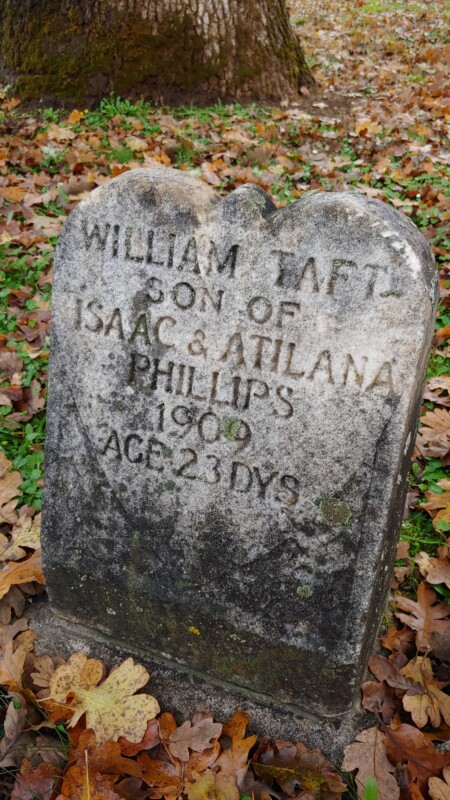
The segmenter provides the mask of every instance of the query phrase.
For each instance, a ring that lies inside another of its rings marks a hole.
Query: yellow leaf
[[[62,704],[67,703],[68,712],[73,714],[67,726],[74,727],[83,714],[86,714],[86,727],[95,730],[98,746],[107,741],[116,741],[121,736],[133,743],[141,742],[146,730],[148,721],[156,716],[160,709],[155,698],[146,694],[132,695],[147,683],[149,676],[144,667],[134,663],[133,659],[129,658],[111,672],[107,678],[98,686],[103,670],[102,662],[92,659],[88,659],[84,653],[75,653],[67,662],[56,669],[50,680],[50,699]]]

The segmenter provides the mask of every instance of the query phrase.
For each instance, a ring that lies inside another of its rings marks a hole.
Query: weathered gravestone
[[[350,710],[378,627],[390,579],[435,312],[436,280],[431,253],[423,237],[408,220],[385,205],[356,193],[317,193],[278,211],[260,188],[245,185],[223,200],[202,182],[175,171],[142,169],[128,173],[95,190],[71,215],[60,238],[55,277],[46,467],[44,558],[51,603],[56,613],[158,654],[222,682],[246,687],[275,703],[333,718]]]

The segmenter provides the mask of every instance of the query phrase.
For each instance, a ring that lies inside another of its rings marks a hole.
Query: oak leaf
[[[17,562],[7,562],[0,570],[0,598],[4,597],[12,586],[31,582],[35,581],[44,585],[45,581],[42,571],[41,554],[41,550],[37,550],[23,561]]]
[[[442,559],[431,557],[425,552],[419,552],[415,558],[415,563],[417,564],[422,575],[426,578],[427,582],[433,585],[445,584],[450,589],[450,559],[446,558]]]
[[[4,537],[4,541],[0,540],[0,561],[16,561],[24,558],[27,554],[23,548],[27,548],[35,550],[40,547],[41,514],[39,514],[33,519],[24,515],[19,517],[18,521],[14,526],[11,533],[11,540],[9,541]]]
[[[402,674],[411,679],[422,686],[423,690],[421,694],[407,692],[402,699],[405,710],[410,712],[413,720],[419,728],[425,727],[429,722],[433,727],[438,728],[441,722],[441,714],[447,724],[450,724],[450,697],[441,690],[433,675],[431,661],[425,657],[416,657],[401,670]]]
[[[80,766],[84,766],[87,755],[90,770],[94,773],[99,773],[103,775],[113,775],[117,776],[124,775],[136,777],[140,778],[142,774],[142,769],[134,760],[124,757],[121,752],[121,748],[118,742],[111,741],[107,741],[97,746],[95,731],[89,729],[82,732],[78,741],[76,749],[69,754],[69,760]]]
[[[33,648],[36,635],[32,630],[26,630],[18,635],[15,639],[9,639],[4,646],[0,655],[0,684],[8,687],[13,690],[22,688],[22,679],[25,659],[27,655]]]
[[[155,698],[147,694],[133,695],[148,682],[149,675],[143,666],[134,663],[133,659],[129,658],[111,672],[102,683],[98,685],[103,675],[103,663],[94,659],[88,659],[84,653],[76,653],[71,656],[67,662],[56,669],[50,680],[50,700],[67,705],[68,713],[72,715],[67,727],[74,727],[83,714],[86,714],[86,727],[94,729],[99,745],[108,740],[115,741],[121,736],[134,743],[141,741],[147,728],[148,720],[156,716],[160,709]]]
[[[436,408],[431,411],[427,411],[420,419],[422,426],[419,431],[421,436],[427,442],[438,443],[449,450],[450,448],[450,411],[444,408]]]
[[[362,684],[362,699],[361,701],[363,708],[373,713],[380,715],[384,723],[389,723],[392,719],[396,710],[396,698],[394,690],[384,681],[380,683],[370,682],[366,682]]]
[[[403,611],[410,612],[407,614],[395,612],[396,616],[404,623],[416,631],[416,645],[419,651],[431,650],[431,635],[434,631],[443,632],[450,628],[450,621],[448,617],[450,613],[450,606],[445,602],[436,603],[436,593],[422,581],[419,585],[417,592],[417,602],[402,596],[396,597],[396,605]]]
[[[235,780],[232,776],[224,773],[217,773],[207,769],[202,775],[193,775],[193,780],[185,785],[184,792],[187,796],[188,800],[239,800],[240,793]]]
[[[380,637],[380,643],[388,650],[395,654],[403,653],[408,658],[412,657],[415,651],[415,643],[414,645],[415,636],[414,632],[407,625],[400,629],[395,626],[391,626],[387,632],[387,633]]]
[[[28,708],[25,700],[19,693],[9,692],[10,700],[3,722],[3,735],[0,741],[0,768],[4,769],[7,767],[19,767],[28,748],[34,744],[34,739],[30,731],[24,732],[24,730],[28,725]]]
[[[425,788],[429,777],[440,773],[445,763],[443,755],[437,751],[433,745],[417,727],[403,723],[394,729],[388,725],[384,730],[386,737],[386,752],[392,764],[406,764],[410,782],[416,782],[421,790]]]
[[[432,518],[432,523],[434,528],[439,531],[446,531],[450,530],[450,481],[443,479],[436,484],[445,491],[440,493],[428,492],[424,492],[428,502],[420,504],[420,508],[426,510]]]
[[[54,765],[47,763],[41,763],[34,769],[28,760],[24,759],[21,766],[20,772],[17,776],[12,790],[11,797],[14,800],[34,800],[39,797],[39,800],[50,800],[53,793],[54,786],[59,776],[60,772]]]
[[[11,620],[13,610],[17,618],[21,616],[24,610],[26,601],[23,591],[17,586],[12,586],[0,600],[0,624],[9,624]],[[27,589],[33,586],[33,584],[28,584]]]
[[[182,771],[180,762],[176,762],[162,758],[152,758],[145,752],[138,756],[138,763],[142,768],[143,772],[142,776],[144,781],[151,787],[160,789],[158,796],[162,796],[166,798],[176,798],[181,794],[184,783],[182,776]]]
[[[336,800],[347,788],[331,764],[317,748],[309,750],[301,743],[293,743],[282,740],[276,740],[273,746],[268,746],[261,754],[257,762],[252,762],[252,767],[257,776],[266,780],[270,784],[274,780],[288,796],[298,795],[299,789],[304,791],[309,800],[313,798],[324,800]]]
[[[62,784],[61,791],[56,800],[122,800],[121,796],[116,793],[110,780],[97,773],[91,773],[87,766],[74,765],[67,771]]]
[[[189,750],[201,752],[212,747],[211,740],[218,739],[222,731],[222,725],[207,718],[193,725],[189,720],[185,722],[169,735],[168,746],[171,754],[182,761],[188,761],[190,756]]]
[[[358,734],[355,742],[344,749],[344,759],[341,768],[346,771],[358,770],[356,777],[358,789],[358,795],[361,799],[364,794],[364,787],[368,777],[376,778],[380,798],[384,800],[399,800],[400,790],[393,774],[396,770],[387,757],[384,744],[385,736],[376,726]]]
[[[0,524],[5,522],[9,524],[16,524],[18,516],[15,510],[19,499],[22,494],[19,487],[23,482],[22,476],[16,471],[8,471],[12,463],[6,457],[2,451],[0,451]]]
[[[153,791],[151,796],[158,797],[164,797],[169,800],[183,794],[185,786],[195,781],[197,776],[216,764],[220,749],[220,745],[216,738],[213,745],[202,752],[192,752],[188,761],[183,761],[176,757],[171,751],[169,743],[169,738],[177,729],[175,720],[171,714],[167,712],[161,715],[159,722],[161,745],[156,751],[156,757],[151,757],[145,752],[140,754],[137,760],[143,771],[143,780],[151,787],[158,790],[156,795]],[[201,721],[208,720],[211,724],[212,720],[209,715],[200,720],[197,714],[193,721],[193,728]]]
[[[246,730],[248,723],[248,716],[243,710],[237,710],[234,714],[230,721],[224,724],[222,734],[231,739],[230,747],[226,748],[222,743],[222,751],[216,763],[216,767],[221,771],[234,777],[239,788],[242,787],[248,769],[249,759],[249,752],[255,744],[257,740],[257,735],[253,735],[245,737]]]
[[[433,800],[450,800],[450,766],[446,766],[443,771],[444,780],[434,776],[429,779],[428,785],[429,793],[432,799]]]
[[[369,660],[369,669],[379,681],[385,681],[391,687],[395,689],[400,689],[405,691],[409,690],[414,692],[414,687],[415,679],[405,673],[401,670],[392,662],[382,655],[374,654]],[[420,693],[420,689],[416,687],[417,691],[416,693]]]
[[[118,740],[122,754],[126,756],[134,756],[144,750],[154,749],[160,742],[158,721],[155,719],[151,719],[148,723],[145,733],[141,741],[137,743],[132,743],[121,737]]]

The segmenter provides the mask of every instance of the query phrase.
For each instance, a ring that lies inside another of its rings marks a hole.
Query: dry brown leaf
[[[429,779],[428,785],[429,793],[432,799],[433,800],[450,800],[450,766],[446,766],[443,771],[443,776],[444,780],[434,776]]]
[[[7,562],[0,570],[0,598],[5,596],[11,586],[27,583],[34,581],[42,584],[46,583],[42,571],[41,554],[41,550],[35,550],[28,558],[23,561],[17,562]]]
[[[308,800],[338,800],[347,788],[333,766],[317,748],[310,750],[301,743],[294,743],[282,740],[277,740],[272,744],[262,748],[259,756],[254,758],[252,762],[252,768],[258,777],[264,779],[267,783],[269,792],[274,780],[289,797],[297,796],[301,789],[305,790]]]
[[[0,684],[14,690],[20,690],[22,687],[22,679],[25,659],[28,653],[32,651],[36,634],[30,630],[26,630],[21,633],[14,639],[9,639],[2,649],[0,656]]]
[[[170,734],[168,741],[168,747],[172,755],[183,761],[188,761],[190,757],[189,750],[200,752],[211,748],[213,744],[212,740],[218,739],[222,731],[222,724],[216,723],[211,719],[207,718],[193,725],[190,721],[185,721],[183,724]]]
[[[84,112],[74,109],[70,114],[68,117],[67,122],[70,124],[75,124],[79,122],[83,117],[84,116]]]
[[[430,776],[440,774],[445,762],[442,754],[437,752],[434,746],[418,728],[404,723],[395,728],[388,726],[384,729],[386,737],[386,751],[391,762],[400,765],[406,762],[410,783],[417,782],[420,789],[424,789]]]
[[[142,773],[142,769],[135,760],[123,756],[119,742],[107,741],[100,745],[97,745],[95,732],[89,729],[82,732],[78,741],[76,749],[69,754],[69,761],[79,765],[83,766],[85,762],[85,754],[87,751],[89,761],[90,772],[116,776],[124,775],[136,777],[141,777]]]
[[[255,744],[257,740],[257,735],[252,735],[245,738],[245,734],[249,719],[247,713],[241,710],[237,710],[230,721],[224,724],[223,729],[223,736],[230,737],[231,741],[230,747],[226,748],[222,745],[222,751],[216,763],[216,767],[221,771],[235,777],[238,787],[242,787],[248,767],[250,750]]]
[[[450,530],[450,481],[443,479],[436,484],[441,487],[444,491],[440,493],[428,492],[424,492],[428,502],[420,504],[420,508],[426,510],[432,518],[434,528],[439,531],[446,531]]]
[[[450,697],[441,690],[433,675],[431,661],[425,657],[416,657],[401,670],[402,674],[422,686],[424,690],[422,694],[406,692],[402,699],[405,710],[410,712],[413,720],[419,728],[425,727],[428,723],[437,729],[441,723],[441,714],[447,724],[450,724]]]
[[[111,780],[97,773],[92,773],[87,766],[73,765],[67,772],[64,778],[61,788],[61,794],[58,795],[57,800],[124,800],[114,790]]]
[[[148,723],[145,733],[141,741],[137,743],[131,743],[122,737],[118,739],[121,751],[126,756],[136,756],[140,751],[152,749],[160,743],[158,720],[152,718]]]
[[[26,548],[37,550],[40,546],[41,514],[37,514],[33,519],[28,516],[20,516],[11,533],[11,541],[0,542],[0,561],[16,561],[26,556]]]
[[[436,593],[423,581],[419,586],[417,592],[417,602],[402,596],[396,597],[396,606],[408,614],[394,612],[397,617],[416,632],[416,645],[419,651],[431,649],[431,634],[435,631],[442,632],[450,628],[450,621],[448,617],[450,613],[450,606],[445,602],[436,603]]]
[[[44,763],[38,764],[35,768],[26,758],[22,761],[20,772],[16,775],[16,779],[11,794],[11,800],[34,800],[34,798],[39,798],[39,800],[50,800],[55,785],[60,775],[60,770],[50,763]]]
[[[12,203],[20,203],[24,196],[26,192],[26,188],[21,187],[17,186],[10,186],[8,187],[2,187],[1,193],[3,197]]]
[[[47,135],[49,140],[54,141],[61,142],[65,142],[74,139],[77,135],[74,131],[69,128],[59,126],[55,123],[51,122],[48,128]]]
[[[415,558],[415,562],[419,567],[421,574],[426,578],[427,582],[433,585],[445,584],[450,589],[450,558],[441,559],[430,557],[426,552],[419,552]]]
[[[450,411],[442,408],[436,408],[431,411],[427,411],[420,419],[422,426],[420,429],[420,434],[426,442],[434,442],[438,441],[449,449],[450,447]]]
[[[108,740],[115,741],[121,736],[134,743],[140,742],[146,730],[148,721],[156,716],[160,709],[155,697],[145,694],[133,695],[148,682],[149,676],[144,667],[135,663],[131,657],[127,659],[109,674],[107,678],[99,685],[103,672],[103,663],[94,659],[88,659],[84,653],[76,653],[71,656],[67,662],[56,669],[50,680],[50,699],[59,704],[65,704],[72,715],[68,727],[74,727],[83,714],[86,714],[86,727],[94,729],[99,746]]]
[[[14,524],[18,521],[18,516],[15,510],[17,505],[18,500],[22,493],[19,488],[20,484],[24,482],[19,472],[15,471],[7,471],[11,468],[11,463],[6,457],[4,453],[0,449],[0,524],[4,522],[10,524]]]
[[[369,776],[377,780],[379,796],[385,800],[399,800],[400,790],[394,776],[395,768],[388,759],[384,744],[385,736],[376,726],[358,734],[355,742],[344,749],[344,759],[341,768],[346,771],[357,770],[356,778],[358,790],[358,796],[362,799],[364,792],[364,786]]]

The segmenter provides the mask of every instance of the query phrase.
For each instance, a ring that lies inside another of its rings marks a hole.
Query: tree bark
[[[240,100],[278,101],[295,97],[301,85],[313,83],[298,39],[290,26],[285,0],[1,0],[0,5],[0,77],[14,86],[14,92],[24,99],[40,99],[46,102],[67,102],[91,105],[110,91],[130,97],[142,97],[160,102],[180,103]]]

